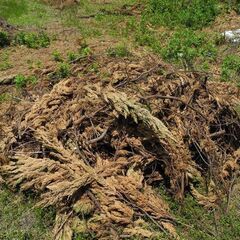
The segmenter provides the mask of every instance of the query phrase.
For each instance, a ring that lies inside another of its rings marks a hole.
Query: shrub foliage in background
[[[218,13],[218,6],[216,0],[170,0],[172,1],[166,0],[150,0],[148,12],[151,16],[151,22],[155,24],[159,24],[164,25],[170,27],[182,26],[197,29],[201,28],[207,25],[214,20]]]

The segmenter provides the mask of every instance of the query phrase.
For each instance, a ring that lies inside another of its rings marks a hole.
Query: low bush
[[[128,50],[127,46],[123,44],[120,44],[114,47],[111,47],[107,49],[107,54],[111,57],[126,57],[131,55],[129,50]]]
[[[223,60],[221,67],[221,80],[224,81],[228,81],[235,82],[240,88],[240,57],[235,55],[230,55],[226,57]]]
[[[198,29],[203,27],[207,25],[212,21],[213,21],[218,14],[218,1],[214,0],[191,0],[193,1],[185,0],[150,0],[148,6],[147,16],[150,20],[150,22],[154,24],[167,26],[173,28],[177,26],[182,26],[190,28]]]
[[[53,60],[59,62],[63,62],[63,58],[60,52],[56,50],[52,53],[53,59]]]
[[[6,32],[2,31],[0,31],[0,47],[5,47],[9,45],[10,44],[10,40],[8,34]]]
[[[216,59],[217,51],[214,44],[210,41],[208,41],[206,36],[202,33],[197,34],[197,33],[191,30],[181,30],[183,31],[178,31],[173,34],[170,39],[166,46],[162,48],[161,53],[164,59],[170,61],[177,63],[182,62],[186,67],[193,66],[196,59],[200,57],[206,61],[207,59],[210,61]]]
[[[59,78],[59,79],[68,77],[70,74],[70,68],[69,64],[65,63],[60,63],[58,66],[56,73],[57,78]]]
[[[37,78],[35,76],[31,76],[27,77],[21,74],[20,74],[16,76],[14,82],[15,82],[15,86],[18,88],[22,88],[27,86],[27,84],[33,84],[37,82]]]
[[[48,35],[44,32],[36,33],[21,32],[17,34],[15,38],[15,43],[21,45],[25,45],[29,48],[33,48],[35,49],[48,47],[50,44],[50,39]]]

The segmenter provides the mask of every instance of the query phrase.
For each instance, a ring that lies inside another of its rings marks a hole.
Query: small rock
[[[223,35],[227,41],[234,43],[240,43],[240,29],[236,29],[238,30],[232,30],[226,31],[222,33],[222,37]]]

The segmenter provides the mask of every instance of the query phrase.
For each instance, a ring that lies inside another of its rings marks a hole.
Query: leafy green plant
[[[56,50],[55,51],[54,50],[52,54],[54,61],[60,62],[63,62],[63,58],[60,52]]]
[[[12,65],[9,61],[9,54],[6,52],[2,51],[0,54],[0,71],[3,71],[8,69],[12,67]]]
[[[65,78],[69,76],[70,74],[70,68],[69,64],[65,63],[60,63],[58,66],[56,73],[57,77],[60,78]]]
[[[41,48],[45,48],[49,46],[50,44],[50,39],[46,33],[45,32],[35,33],[21,32],[17,34],[15,38],[15,43],[21,45],[25,45],[29,48],[33,48],[36,49]]]
[[[27,84],[35,84],[37,82],[37,78],[35,76],[31,76],[27,77],[21,74],[20,74],[16,76],[14,80],[14,82],[17,88],[22,88],[27,86]]]
[[[207,25],[214,20],[218,13],[218,1],[214,0],[191,0],[193,1],[185,0],[150,0],[148,6],[148,10],[145,16],[149,19],[151,23],[158,25],[164,25],[170,27],[182,26],[197,29],[201,28]]]
[[[191,30],[185,30],[181,31],[178,31],[173,34],[168,43],[166,46],[162,48],[161,53],[164,59],[167,60],[177,62],[175,63],[181,62],[186,67],[193,67],[194,63],[195,60],[199,57],[203,58],[205,62],[207,58],[209,60],[214,60],[216,56],[217,52],[214,44],[208,41],[205,35],[201,33],[199,34]]]
[[[78,54],[77,54],[73,52],[69,52],[67,53],[68,61],[71,62],[77,59],[78,58]]]
[[[130,52],[125,44],[120,44],[114,47],[111,47],[107,49],[107,54],[112,57],[125,57],[130,56]]]
[[[91,53],[91,48],[85,43],[84,43],[79,50],[79,53],[81,57],[85,57],[90,55]]]
[[[1,94],[0,95],[0,103],[1,103],[10,99],[10,95],[7,93],[3,93]]]
[[[221,66],[221,80],[224,81],[236,82],[237,85],[240,86],[240,57],[236,55],[230,55],[226,57],[225,57]]]
[[[8,34],[6,32],[2,31],[0,31],[0,47],[5,47],[9,45],[10,44],[10,40]]]

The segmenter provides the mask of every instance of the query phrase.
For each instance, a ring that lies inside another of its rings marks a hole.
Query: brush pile
[[[70,78],[57,83],[49,94],[46,94],[32,105],[21,118],[13,120],[11,126],[2,125],[1,160],[5,163],[1,168],[0,173],[6,183],[10,186],[25,192],[29,191],[34,192],[39,196],[39,206],[54,206],[57,210],[55,233],[55,239],[71,239],[74,231],[92,233],[98,239],[121,239],[133,236],[148,238],[156,236],[156,227],[177,237],[174,226],[176,222],[163,198],[154,188],[163,185],[174,198],[182,201],[186,192],[191,192],[201,204],[207,207],[216,207],[222,198],[228,194],[232,179],[238,172],[240,156],[240,119],[233,107],[239,101],[237,89],[224,83],[208,81],[208,76],[198,73],[186,73],[173,71],[172,67],[151,61],[146,62],[138,61],[134,62],[124,61],[104,63],[109,72],[110,82],[91,76],[87,79]],[[196,189],[202,189],[201,193]]]

